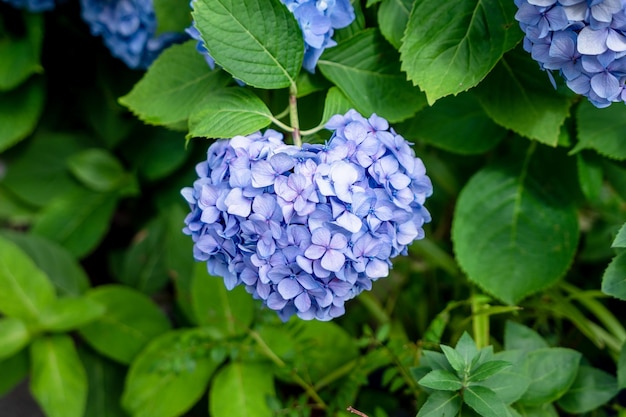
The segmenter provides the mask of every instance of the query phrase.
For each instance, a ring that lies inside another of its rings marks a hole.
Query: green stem
[[[298,147],[302,146],[301,136],[299,126],[299,122],[297,104],[297,89],[294,83],[290,87],[289,106],[290,122],[293,130],[292,132],[293,144]]]
[[[471,298],[472,318],[472,325],[474,336],[474,340],[478,349],[481,349],[489,345],[490,325],[488,315],[480,314],[478,313],[485,308],[485,297],[482,295],[474,292]]]

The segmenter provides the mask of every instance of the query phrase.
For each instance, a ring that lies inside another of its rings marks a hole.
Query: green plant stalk
[[[479,294],[474,291],[471,297],[472,321],[472,326],[475,344],[479,350],[489,345],[490,326],[489,315],[481,314],[480,313],[486,306],[486,299],[483,295]]]
[[[301,134],[300,134],[298,113],[297,104],[297,87],[293,83],[290,87],[289,104],[289,111],[291,127],[293,128],[292,135],[293,140],[293,144],[298,147],[302,146]]]

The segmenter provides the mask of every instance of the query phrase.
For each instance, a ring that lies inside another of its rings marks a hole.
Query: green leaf
[[[584,100],[578,107],[576,114],[576,124],[578,132],[578,142],[571,152],[574,153],[584,149],[592,149],[604,156],[615,159],[622,160],[626,159],[626,144],[623,140],[623,136],[626,125],[626,109],[622,106],[610,106],[601,110],[593,106],[588,100]]]
[[[602,292],[622,300],[626,300],[626,252],[622,252],[613,258],[603,275],[602,280]]]
[[[611,246],[613,248],[626,248],[626,223],[624,223],[621,227],[616,236]]]
[[[95,249],[109,229],[110,221],[117,205],[117,196],[113,193],[103,193],[81,188],[60,196],[45,207],[33,225],[32,230],[34,234],[52,239],[66,248],[77,258],[82,258]]]
[[[178,0],[174,1],[170,0],[154,0],[153,4],[157,25],[155,35],[158,35],[169,32],[182,32],[192,24],[191,13],[188,0]]]
[[[507,130],[496,124],[486,115],[473,94],[466,93],[453,97],[447,97],[440,100],[431,107],[427,107],[419,112],[412,118],[396,129],[405,137],[410,140],[415,139],[448,151],[464,155],[481,154],[495,147],[507,134]]]
[[[531,378],[531,383],[528,389],[519,401],[522,404],[532,406],[540,406],[544,404],[552,402],[562,397],[572,385],[576,378],[578,371],[581,355],[579,352],[566,348],[542,348],[528,353],[525,366],[527,375]]]
[[[268,405],[268,399],[276,397],[272,373],[267,365],[234,361],[224,367],[216,374],[211,386],[209,398],[209,407],[211,416],[216,417],[246,416],[263,417],[270,417],[275,414]]]
[[[581,189],[585,197],[590,201],[596,201],[600,200],[600,195],[603,185],[603,170],[599,158],[593,158],[594,155],[590,155],[583,153],[576,154],[578,173],[578,177]]]
[[[78,262],[66,249],[49,239],[35,235],[7,230],[3,230],[0,235],[16,244],[32,259],[36,266],[46,274],[56,289],[56,293],[60,296],[78,296],[88,289],[90,285],[87,275]]]
[[[507,320],[505,325],[504,346],[505,350],[520,350],[526,352],[549,347],[548,343],[536,332],[523,324]]]
[[[115,190],[121,183],[125,179],[126,175],[124,168],[117,158],[109,152],[100,148],[92,148],[80,152],[71,156],[68,160],[68,167],[72,174],[85,185],[95,191],[105,192]]]
[[[495,392],[488,388],[481,386],[471,385],[473,386],[467,386],[463,393],[463,401],[467,404],[480,415],[484,417],[501,417],[508,416],[508,411],[505,405]]]
[[[425,91],[430,104],[447,95],[459,93],[475,86],[486,76],[506,51],[515,45],[523,35],[514,19],[515,5],[508,0],[455,0],[443,2],[432,0],[417,0],[413,6],[401,48],[402,69],[407,72],[408,78]]]
[[[467,332],[463,332],[456,345],[455,349],[463,358],[464,364],[471,364],[476,356],[480,353],[479,352],[474,341],[471,336]]]
[[[256,95],[247,89],[239,87],[233,87],[216,91],[196,106],[189,118],[189,133],[186,137],[229,138],[239,135],[247,135],[267,126],[271,123],[271,113],[263,101]]]
[[[208,353],[211,346],[211,337],[201,328],[194,329],[181,329],[163,334],[150,342],[133,362],[128,373],[122,397],[122,406],[134,417],[170,417],[182,415],[195,404],[205,391],[211,376],[220,364],[213,361]]]
[[[438,391],[430,395],[427,400],[419,411],[416,417],[439,417],[456,416],[461,408],[462,400],[459,394],[450,392]]]
[[[226,289],[222,278],[208,275],[206,265],[202,263],[195,263],[191,292],[192,307],[198,324],[202,326],[208,326],[218,330],[225,336],[235,336],[245,334],[253,320],[255,311],[255,302],[242,287],[237,287],[230,291]]]
[[[446,356],[442,353],[437,352],[428,350],[424,350],[422,353],[423,356],[420,362],[423,366],[429,367],[433,369],[441,369],[445,370],[454,371],[454,368],[450,364]]]
[[[23,25],[25,32],[17,36],[10,33],[4,33],[2,22],[0,19],[0,36],[3,40],[0,44],[0,91],[5,91],[10,90],[16,87],[34,74],[42,73],[43,69],[40,62],[40,57],[44,32],[44,18],[43,14],[37,13],[19,12],[15,10],[6,9],[2,12],[7,14],[1,18],[12,19],[16,19],[19,26]]]
[[[0,320],[0,360],[8,358],[14,355],[27,345],[30,341],[30,335],[26,324],[18,318],[8,317],[2,317]]]
[[[412,116],[426,104],[422,93],[407,81],[404,73],[400,71],[397,53],[389,45],[376,29],[368,29],[357,34],[335,47],[326,49],[318,62],[318,66],[323,75],[333,82],[355,105],[357,110],[366,117],[374,113],[392,122],[399,122]]]
[[[226,85],[230,79],[227,74],[220,70],[211,71],[201,54],[195,48],[197,41],[192,40],[180,45],[173,45],[165,50],[152,64],[139,82],[135,84],[131,91],[119,99],[120,103],[130,109],[138,118],[146,123],[173,127],[187,120],[195,106],[206,97],[210,96],[213,91]]]
[[[304,44],[301,30],[292,13],[279,0],[196,0],[193,5],[194,10],[192,14],[196,27],[200,33],[208,50],[217,63],[236,78],[254,87],[269,89],[275,89],[295,85],[295,81],[302,64],[304,53]]]
[[[324,111],[321,124],[326,124],[333,115],[341,114],[341,115],[345,114],[348,110],[352,109],[354,106],[346,96],[336,87],[331,87],[328,91],[326,97],[324,107]]]
[[[526,406],[521,404],[516,404],[517,410],[522,417],[559,417],[559,415],[555,408],[552,404],[545,404],[541,406],[535,407]]]
[[[79,329],[80,334],[90,346],[103,355],[124,364],[129,364],[142,349],[155,337],[169,330],[171,326],[166,316],[149,297],[133,289],[119,285],[105,285],[86,292],[86,297],[105,306],[106,310],[103,316]],[[111,343],[112,339],[116,343]]]
[[[7,92],[0,92],[0,152],[5,150],[30,135],[35,129],[44,107],[45,95],[45,89],[43,81],[39,78],[34,78],[15,89]]]
[[[53,332],[65,332],[73,330],[86,324],[102,316],[105,311],[105,307],[101,304],[89,298],[62,298],[51,304],[43,310],[39,325],[45,330]]]
[[[423,377],[417,382],[422,386],[436,390],[449,391],[457,391],[463,388],[463,384],[457,376],[451,372],[444,370],[433,370]]]
[[[615,377],[599,369],[588,366],[580,366],[578,373],[574,382],[568,391],[559,399],[558,404],[561,408],[571,414],[582,414],[599,408],[613,398],[618,392],[617,382]]]
[[[120,402],[126,374],[126,368],[116,363],[111,361],[89,349],[83,346],[78,351],[81,360],[84,365],[86,371],[88,382],[88,393],[85,413],[84,416],[93,417],[128,417],[128,415],[121,407]]]
[[[18,353],[6,359],[0,359],[0,368],[2,371],[2,376],[0,379],[0,398],[8,392],[14,388],[19,383],[26,378],[29,373],[30,369],[28,349],[24,349]]]
[[[504,361],[497,360],[493,360],[484,363],[470,373],[468,381],[472,382],[476,382],[483,381],[493,376],[507,368],[511,367],[511,363]]]
[[[494,391],[501,400],[506,404],[511,404],[518,400],[525,393],[531,382],[530,378],[526,375],[523,366],[523,360],[527,352],[520,350],[505,350],[495,354],[494,358],[512,364],[512,366],[500,371],[496,374],[481,382],[480,385],[487,387]]]
[[[626,389],[626,340],[622,346],[618,362],[617,369],[618,388],[622,389]]]
[[[28,322],[37,321],[47,306],[54,302],[55,296],[54,288],[48,278],[18,246],[6,239],[0,237],[0,312],[7,316],[22,319]]]
[[[401,47],[405,29],[408,22],[413,2],[410,0],[383,0],[380,5],[378,11],[378,20],[381,33],[387,40],[390,43],[397,49]]]
[[[561,127],[569,114],[569,109],[572,102],[570,98],[560,95],[551,88],[547,74],[539,69],[537,63],[524,50],[519,49],[504,56],[483,82],[477,87],[475,91],[486,113],[498,124],[523,136],[551,146],[556,148],[561,132]]]
[[[44,411],[47,417],[83,417],[87,396],[87,376],[73,344],[72,339],[67,335],[40,336],[30,347],[32,368],[30,387],[31,392],[38,403]]]
[[[445,356],[452,368],[458,372],[463,372],[469,368],[469,364],[461,354],[456,350],[448,346],[444,345],[440,345],[441,348]]]
[[[578,221],[575,206],[550,185],[542,173],[535,173],[529,168],[532,150],[527,155],[525,164],[515,166],[515,161],[505,167],[504,163],[488,166],[474,175],[461,192],[456,207],[452,231],[452,236],[457,259],[470,280],[476,283],[487,292],[509,304],[515,304],[524,297],[550,286],[564,275],[571,263],[578,244]],[[551,233],[546,233],[546,224],[551,225]]]

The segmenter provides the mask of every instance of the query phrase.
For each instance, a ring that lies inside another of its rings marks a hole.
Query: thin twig
[[[351,406],[349,406],[346,410],[361,417],[368,417],[366,414],[356,409]]]

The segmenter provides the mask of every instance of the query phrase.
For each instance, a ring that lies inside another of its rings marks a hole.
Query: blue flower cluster
[[[16,8],[28,10],[29,12],[36,13],[47,11],[54,9],[58,2],[54,0],[1,0],[7,3]]]
[[[135,69],[146,69],[166,47],[174,43],[180,42],[189,39],[185,33],[164,33],[155,37],[157,23],[152,0],[81,0],[81,10],[82,18],[88,23],[91,33],[95,36],[102,36],[105,44],[110,51],[112,55],[120,59],[129,67]]]
[[[325,49],[337,45],[332,38],[335,29],[339,29],[348,26],[355,18],[354,10],[349,0],[281,0],[293,14],[298,22],[303,34],[305,45],[305,52],[302,66],[310,73],[314,73],[317,62]],[[193,25],[185,31],[194,39],[198,41],[196,48],[205,58],[210,67],[214,69],[215,63],[205,46],[197,29]],[[193,0],[191,6],[193,10]]]
[[[607,107],[613,102],[626,102],[626,89],[624,88],[626,79],[626,0],[515,0],[518,10],[515,16],[525,34],[524,48],[540,64],[541,68],[548,71],[557,70],[564,78],[569,88],[578,94],[584,95],[597,107]]]
[[[215,142],[208,148],[207,159],[196,166],[199,179],[180,192],[192,208],[185,220],[184,232],[193,238],[195,260],[207,262],[209,274],[223,277],[227,289],[243,284],[246,290],[286,320],[294,314],[303,319],[330,320],[343,314],[345,301],[372,287],[372,282],[388,275],[392,257],[407,253],[407,245],[424,236],[423,224],[430,221],[430,214],[423,205],[432,192],[432,185],[421,160],[416,157],[409,143],[391,128],[386,120],[373,114],[368,120],[353,109],[343,115],[334,115],[325,127],[335,132],[325,144],[304,144],[302,148],[285,144],[280,133],[272,130]]]

